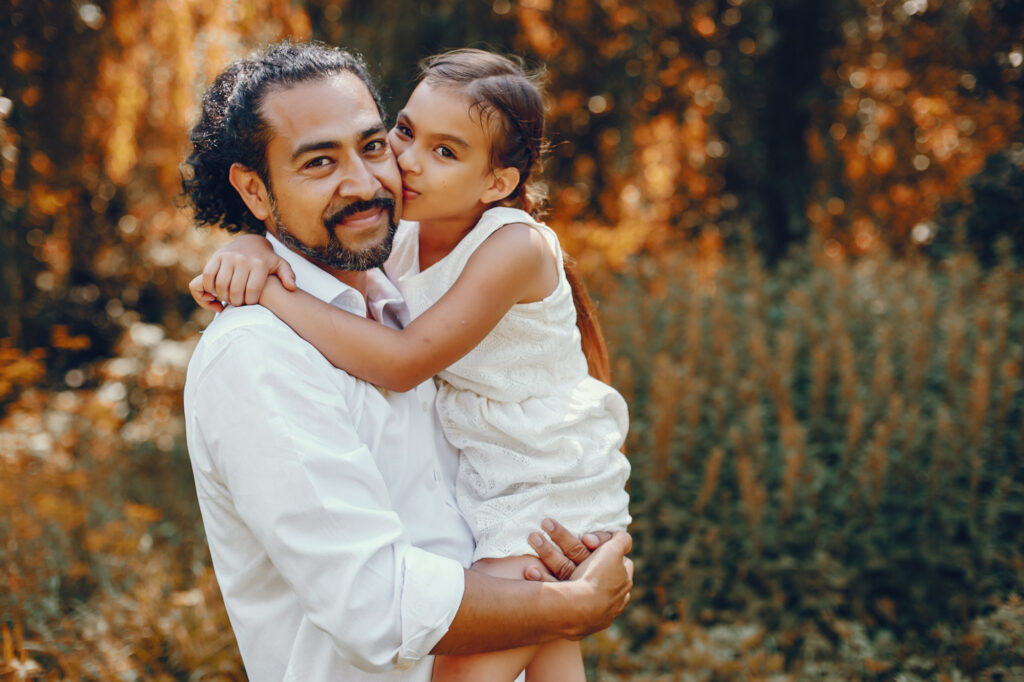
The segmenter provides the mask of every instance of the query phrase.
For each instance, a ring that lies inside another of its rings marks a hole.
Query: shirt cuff
[[[457,612],[463,598],[465,587],[464,569],[458,561],[427,552],[419,548],[411,547],[405,552],[402,607],[402,645],[398,654],[398,667],[405,667],[427,656],[435,645],[446,633]]]

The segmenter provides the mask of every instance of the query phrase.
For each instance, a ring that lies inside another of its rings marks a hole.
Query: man
[[[430,381],[407,393],[383,392],[336,369],[267,309],[253,305],[226,309],[206,330],[189,366],[185,397],[188,444],[215,570],[249,677],[253,680],[335,680],[386,679],[429,680],[431,654],[475,653],[580,636],[605,628],[627,603],[632,579],[628,534],[618,534],[591,553],[556,526],[552,536],[575,561],[571,563],[538,535],[538,553],[566,582],[508,581],[465,570],[473,542],[453,502],[456,454],[442,437],[433,410],[433,386]],[[402,196],[399,171],[387,144],[380,105],[362,63],[338,49],[285,43],[228,66],[204,97],[202,118],[192,132],[193,149],[184,186],[200,224],[218,224],[231,231],[266,232],[276,251],[288,261],[303,289],[349,311],[388,322],[400,300],[376,269],[388,255]],[[236,300],[246,283],[230,282]]]

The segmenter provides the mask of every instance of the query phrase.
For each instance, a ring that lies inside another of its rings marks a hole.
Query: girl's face
[[[472,100],[455,88],[421,83],[415,89],[388,135],[389,142],[401,169],[404,205],[402,219],[417,221],[464,221],[471,227],[490,204],[503,198],[515,189],[514,183],[506,188],[510,179],[507,168],[496,173],[491,169],[489,140],[491,132],[481,118],[471,110]]]

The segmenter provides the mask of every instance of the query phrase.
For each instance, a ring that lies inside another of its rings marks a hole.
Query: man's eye
[[[368,153],[376,153],[381,152],[387,149],[388,145],[385,139],[379,139],[370,142],[364,147],[364,151]]]
[[[307,162],[306,167],[311,168],[318,168],[326,166],[332,162],[331,158],[323,156],[321,157],[317,157]]]

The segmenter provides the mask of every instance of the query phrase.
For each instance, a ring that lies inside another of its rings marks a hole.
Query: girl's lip
[[[415,198],[419,196],[419,192],[408,187],[403,183],[402,189],[403,191],[403,199],[407,201]]]

